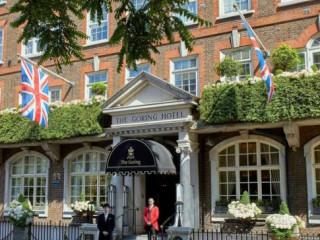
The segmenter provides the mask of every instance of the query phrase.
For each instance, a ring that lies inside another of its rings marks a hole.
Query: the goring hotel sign
[[[173,121],[176,120],[183,120],[187,119],[190,114],[190,110],[188,109],[175,109],[173,110],[165,110],[154,112],[148,112],[132,114],[122,115],[113,116],[112,119],[112,125],[136,124],[142,123],[155,122]]]

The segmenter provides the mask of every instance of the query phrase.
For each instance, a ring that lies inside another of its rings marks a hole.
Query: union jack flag
[[[22,59],[21,60],[22,87],[22,104],[21,115],[37,123],[46,128],[47,128],[48,124],[49,105],[48,104],[48,76],[39,69],[33,66],[29,63]]]
[[[250,28],[246,22],[242,19],[243,22],[247,30],[251,40],[256,52],[259,62],[260,70],[262,79],[266,82],[267,86],[268,98],[268,102],[270,102],[273,96],[274,92],[274,86],[270,71],[265,61],[264,57],[256,40]]]

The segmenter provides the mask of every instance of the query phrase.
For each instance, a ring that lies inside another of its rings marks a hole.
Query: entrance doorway
[[[158,175],[146,175],[146,206],[148,198],[154,198],[156,204],[159,208],[160,213],[158,222],[160,227],[175,211],[176,193],[176,184],[179,183],[179,175]],[[174,223],[174,217],[166,223],[165,227]]]

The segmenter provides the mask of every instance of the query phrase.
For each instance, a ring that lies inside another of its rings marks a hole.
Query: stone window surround
[[[110,26],[109,15],[110,15],[107,11],[107,19],[101,20],[101,24],[106,23],[107,23],[107,39],[103,39],[96,41],[91,41],[90,36],[91,36],[90,25],[91,27],[91,15],[89,11],[86,16],[86,33],[89,37],[87,40],[85,45],[83,46],[88,46],[103,43],[105,43],[109,41],[109,36]]]
[[[227,139],[221,142],[214,147],[209,151],[209,160],[211,163],[211,217],[211,221],[222,221],[230,217],[229,215],[223,215],[219,214],[219,216],[215,215],[214,210],[215,206],[215,202],[219,197],[219,193],[217,192],[219,180],[218,182],[218,178],[216,166],[216,161],[218,158],[218,153],[222,150],[230,146],[240,142],[255,142],[264,143],[273,147],[277,148],[279,151],[279,155],[280,175],[281,183],[280,187],[281,191],[281,199],[286,202],[286,195],[287,197],[286,190],[287,192],[286,185],[285,156],[285,147],[280,143],[272,139],[263,136],[255,135],[249,135],[246,139],[242,136],[238,136]]]
[[[5,175],[6,173],[5,180],[6,181],[5,188],[5,193],[10,193],[11,186],[10,173],[10,167],[11,163],[19,158],[29,155],[35,155],[47,161],[48,165],[48,169],[50,169],[50,162],[48,158],[44,155],[38,152],[34,151],[30,151],[26,152],[22,151],[22,152],[17,153],[12,156],[6,161],[5,166]],[[39,217],[47,217],[48,213],[48,197],[49,177],[49,172],[48,170],[46,177],[47,181],[46,186],[46,194],[45,198],[46,198],[44,214],[39,214]],[[4,199],[4,209],[8,207],[10,203],[10,194],[5,194]],[[8,212],[5,210],[4,212],[4,216],[8,216]]]

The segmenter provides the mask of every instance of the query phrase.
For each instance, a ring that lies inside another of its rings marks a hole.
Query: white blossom
[[[228,213],[232,215],[236,218],[241,219],[251,219],[256,217],[262,213],[262,211],[257,207],[255,203],[247,204],[242,204],[241,202],[237,201],[232,201],[228,206]]]

